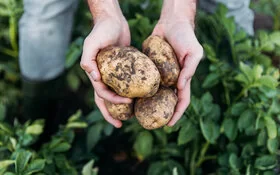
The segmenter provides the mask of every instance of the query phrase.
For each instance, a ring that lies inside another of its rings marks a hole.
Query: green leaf
[[[110,136],[112,133],[114,129],[113,125],[109,124],[105,124],[104,130],[104,134],[107,136]]]
[[[252,125],[254,126],[255,117],[255,113],[250,109],[247,109],[247,110],[243,112],[240,116],[238,120],[238,128],[240,131],[244,130],[250,126]]]
[[[178,172],[178,170],[176,166],[174,169],[173,167],[172,175],[179,175]]]
[[[241,163],[239,159],[236,154],[232,153],[231,153],[229,157],[229,163],[231,168],[235,170],[237,170],[241,168]]]
[[[278,46],[280,46],[280,32],[278,31],[276,31],[271,34],[270,35],[270,40],[275,44]]]
[[[254,163],[255,168],[259,169],[260,170],[266,170],[274,168],[277,164],[277,160],[275,156],[273,155],[263,155],[259,157],[255,160],[255,165]]]
[[[33,124],[27,127],[25,132],[26,134],[39,135],[43,132],[43,126],[39,124]]]
[[[266,144],[267,136],[265,130],[261,130],[258,135],[257,140],[257,145],[260,146],[264,146]]]
[[[134,150],[136,151],[137,157],[141,160],[145,159],[146,158],[152,153],[153,145],[153,138],[150,132],[146,131],[142,131],[142,132],[138,134],[135,142],[133,146]]]
[[[204,94],[203,95],[201,98],[201,102],[202,100],[203,105],[209,105],[207,104],[212,103],[213,99],[212,95],[208,92]]]
[[[254,74],[253,70],[250,68],[251,67],[247,65],[242,62],[240,62],[240,69],[244,74],[246,77],[248,81],[248,82],[253,83]]]
[[[186,173],[183,166],[178,162],[174,160],[170,159],[167,161],[165,162],[167,163],[165,163],[168,169],[169,174],[171,174],[173,172],[174,168],[176,168],[178,172],[178,174],[183,175],[187,174]]]
[[[65,64],[65,68],[68,69],[72,67],[80,58],[82,51],[83,42],[83,38],[80,37],[76,39],[70,46],[67,52],[66,57]]]
[[[263,67],[259,65],[255,65],[257,66],[254,66],[253,70],[254,74],[254,79],[256,80],[260,78],[261,78],[263,71]]]
[[[265,123],[267,130],[268,136],[271,140],[272,139],[276,138],[277,134],[277,127],[275,121],[270,117],[265,117]]]
[[[228,153],[233,153],[238,154],[239,152],[238,146],[234,143],[230,143],[228,144],[227,144],[226,148]]]
[[[164,168],[164,167],[163,163],[158,161],[159,162],[155,162],[153,163],[149,166],[148,173],[146,174],[151,175],[161,175]]]
[[[70,128],[68,129],[73,128],[87,128],[88,124],[87,126],[87,123],[83,122],[69,122],[71,123],[67,123],[66,128]]]
[[[13,133],[13,131],[11,127],[6,123],[4,123],[0,122],[0,132],[1,130],[5,132],[3,133],[9,134],[7,135],[12,135]]]
[[[104,127],[104,124],[102,123],[97,123],[89,127],[87,134],[87,151],[90,152],[94,147],[100,139],[101,138],[101,134]]]
[[[254,58],[256,63],[259,64],[264,65],[262,66],[267,67],[271,66],[272,62],[270,57],[266,55],[262,54],[259,54],[254,57],[256,58]]]
[[[218,164],[222,166],[228,166],[229,164],[229,153],[222,153],[222,154],[218,156]]]
[[[260,83],[262,85],[272,89],[276,89],[276,88],[278,85],[277,79],[275,79],[271,76],[266,75],[264,76],[263,76],[257,80],[257,83]]]
[[[244,41],[236,44],[235,47],[236,52],[246,52],[250,51],[253,47],[252,46],[252,41],[248,39]]]
[[[77,91],[80,85],[80,81],[79,77],[75,74],[73,73],[69,73],[66,78],[67,78],[67,81],[69,86],[71,90],[75,92],[76,91]]]
[[[4,104],[0,103],[0,121],[3,121],[5,119],[6,113],[6,106]]]
[[[62,142],[56,145],[56,146],[52,148],[52,152],[64,152],[68,151],[71,147],[72,146],[68,143],[66,142]]]
[[[34,173],[39,172],[43,170],[45,166],[45,162],[47,162],[43,159],[37,159],[33,161],[28,165],[26,170],[25,170],[23,174],[26,175],[30,175]]]
[[[234,77],[235,80],[241,82],[239,83],[243,84],[244,87],[247,87],[250,83],[245,74],[239,73],[238,75]]]
[[[236,103],[232,105],[231,110],[231,114],[234,116],[240,116],[241,115],[244,110],[245,112],[245,109],[249,106],[247,104],[243,102],[238,102],[240,103]]]
[[[79,109],[77,112],[70,116],[70,119],[69,117],[68,122],[73,122],[77,120],[81,117],[82,113],[83,112]]]
[[[235,42],[241,41],[242,40],[246,38],[247,34],[244,30],[241,30],[237,33],[236,33],[234,38]]]
[[[276,174],[273,170],[271,171],[266,171],[262,174],[265,175],[276,175]]]
[[[234,141],[237,136],[238,132],[238,130],[236,121],[234,121],[234,120],[230,118],[226,118],[223,123],[223,126],[225,134],[230,141]]]
[[[200,125],[204,138],[208,141],[213,144],[215,143],[217,138],[218,138],[220,133],[219,132],[219,126],[215,123],[212,121],[208,120],[202,121],[204,120],[200,119]]]
[[[247,144],[243,147],[241,155],[242,157],[247,159],[248,158],[249,158],[254,155],[254,149],[252,145],[251,144]]]
[[[179,135],[177,139],[177,144],[180,145],[181,145],[185,144],[189,142],[197,136],[197,132],[195,126],[189,121],[183,126],[182,127],[179,132]]]
[[[96,172],[97,174],[96,170],[93,169],[94,161],[95,160],[93,160],[89,161],[85,166],[84,164],[82,171],[82,175],[95,175]]]
[[[22,150],[23,151],[19,151],[16,156],[15,163],[15,169],[16,173],[20,173],[24,171],[27,166],[28,163],[31,158],[32,154],[31,152]]]
[[[214,72],[212,73],[210,73],[205,79],[202,85],[203,88],[210,88],[218,84],[220,80],[220,75]]]
[[[15,163],[15,161],[13,160],[4,160],[0,161],[0,170],[6,168],[11,165]]]
[[[269,151],[271,154],[275,154],[277,152],[279,145],[278,139],[276,138],[272,139],[268,139],[267,143],[267,147]]]
[[[104,119],[100,111],[99,110],[95,110],[93,111],[87,115],[86,119],[88,124],[91,124],[95,122],[104,120]]]
[[[167,144],[167,134],[161,129],[155,129],[157,130],[153,130],[153,132],[155,135],[160,144],[165,145]]]
[[[212,46],[208,44],[203,44],[203,48],[205,53],[208,57],[212,57],[210,58],[216,57],[216,54]],[[217,61],[219,60],[214,60]]]

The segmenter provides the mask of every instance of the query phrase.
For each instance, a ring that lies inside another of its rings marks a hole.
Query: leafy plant
[[[271,59],[265,52],[275,52],[279,46],[279,31],[269,33],[262,31],[254,38],[248,37],[244,31],[237,29],[233,19],[226,17],[227,9],[222,5],[213,16],[201,12],[198,17],[197,32],[204,47],[206,59],[202,61],[192,82],[193,94],[190,106],[180,121],[172,128],[167,127],[152,131],[144,131],[133,123],[127,126],[126,131],[133,133],[134,141],[134,149],[139,160],[152,162],[149,169],[148,174],[171,174],[174,167],[182,174],[255,174],[277,174],[275,169],[277,165],[277,153],[279,146],[279,125],[278,120],[280,112],[278,107],[280,103],[279,90],[279,70],[273,67]]]
[[[28,175],[41,173],[48,174],[78,174],[77,170],[72,161],[68,158],[75,135],[74,130],[79,129],[86,128],[87,124],[80,119],[81,115],[81,111],[79,111],[71,116],[65,126],[61,126],[57,134],[52,137],[50,141],[43,144],[38,150],[32,149],[32,145],[35,145],[43,131],[44,125],[44,120],[39,119],[32,122],[28,121],[22,125],[15,120],[14,127],[4,122],[0,122],[0,155],[1,159],[0,164],[0,174],[7,174]],[[92,169],[93,163],[93,159],[83,167],[82,174],[85,175],[93,175],[97,174],[97,169]]]

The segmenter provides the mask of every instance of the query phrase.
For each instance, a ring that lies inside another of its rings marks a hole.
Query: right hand
[[[106,120],[113,125],[119,129],[122,125],[121,121],[113,119],[110,115],[104,103],[104,99],[116,104],[123,103],[131,103],[133,99],[122,97],[111,91],[101,80],[101,76],[97,66],[96,58],[99,51],[105,47],[114,45],[121,46],[130,46],[130,33],[129,29],[128,24],[123,16],[122,17],[110,16],[106,16],[101,19],[97,20],[90,34],[86,38],[84,42],[82,58],[80,64],[83,70],[85,70],[93,86],[95,93],[95,102],[98,107]]]

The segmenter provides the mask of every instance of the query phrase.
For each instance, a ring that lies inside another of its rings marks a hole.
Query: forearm
[[[121,19],[123,16],[119,5],[118,0],[87,0],[88,2],[89,7],[95,23],[98,21],[108,17],[113,17],[119,19]]]
[[[196,13],[196,8],[197,0],[164,0],[162,10],[161,17],[159,18],[164,19],[168,19],[168,16],[170,16],[170,14],[175,15],[178,20],[187,20],[194,26],[195,15]]]

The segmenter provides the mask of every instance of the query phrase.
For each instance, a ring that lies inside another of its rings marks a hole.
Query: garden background
[[[77,13],[72,35],[72,42],[67,53],[65,65],[67,72],[67,97],[65,104],[69,118],[66,123],[60,123],[59,131],[42,142],[45,119],[30,120],[24,123],[20,120],[22,108],[21,104],[22,98],[21,85],[18,62],[18,21],[23,11],[22,0],[0,0],[0,175],[60,174],[71,175],[79,174],[88,175],[130,174],[141,175],[177,175],[188,174],[192,175],[207,174],[236,175],[240,174],[253,175],[267,175],[280,174],[280,152],[279,148],[280,130],[280,98],[279,77],[280,55],[280,0],[263,0],[253,1],[251,7],[259,14],[263,14],[266,18],[265,24],[269,18],[273,27],[269,28],[261,24],[254,37],[247,36],[245,32],[236,28],[233,18],[226,18],[227,9],[221,5],[214,14],[209,15],[201,11],[197,12],[196,31],[198,38],[204,49],[205,55],[198,68],[192,82],[192,92],[191,103],[181,120],[172,128],[166,127],[150,131],[144,129],[133,119],[126,121],[121,129],[115,129],[105,121],[94,103],[93,90],[85,74],[80,68],[79,63],[84,39],[92,28],[92,18],[85,2],[81,0]],[[140,0],[120,0],[121,7],[130,27],[133,46],[140,48],[143,40],[151,33],[159,17],[162,0],[148,0],[144,3]]]

